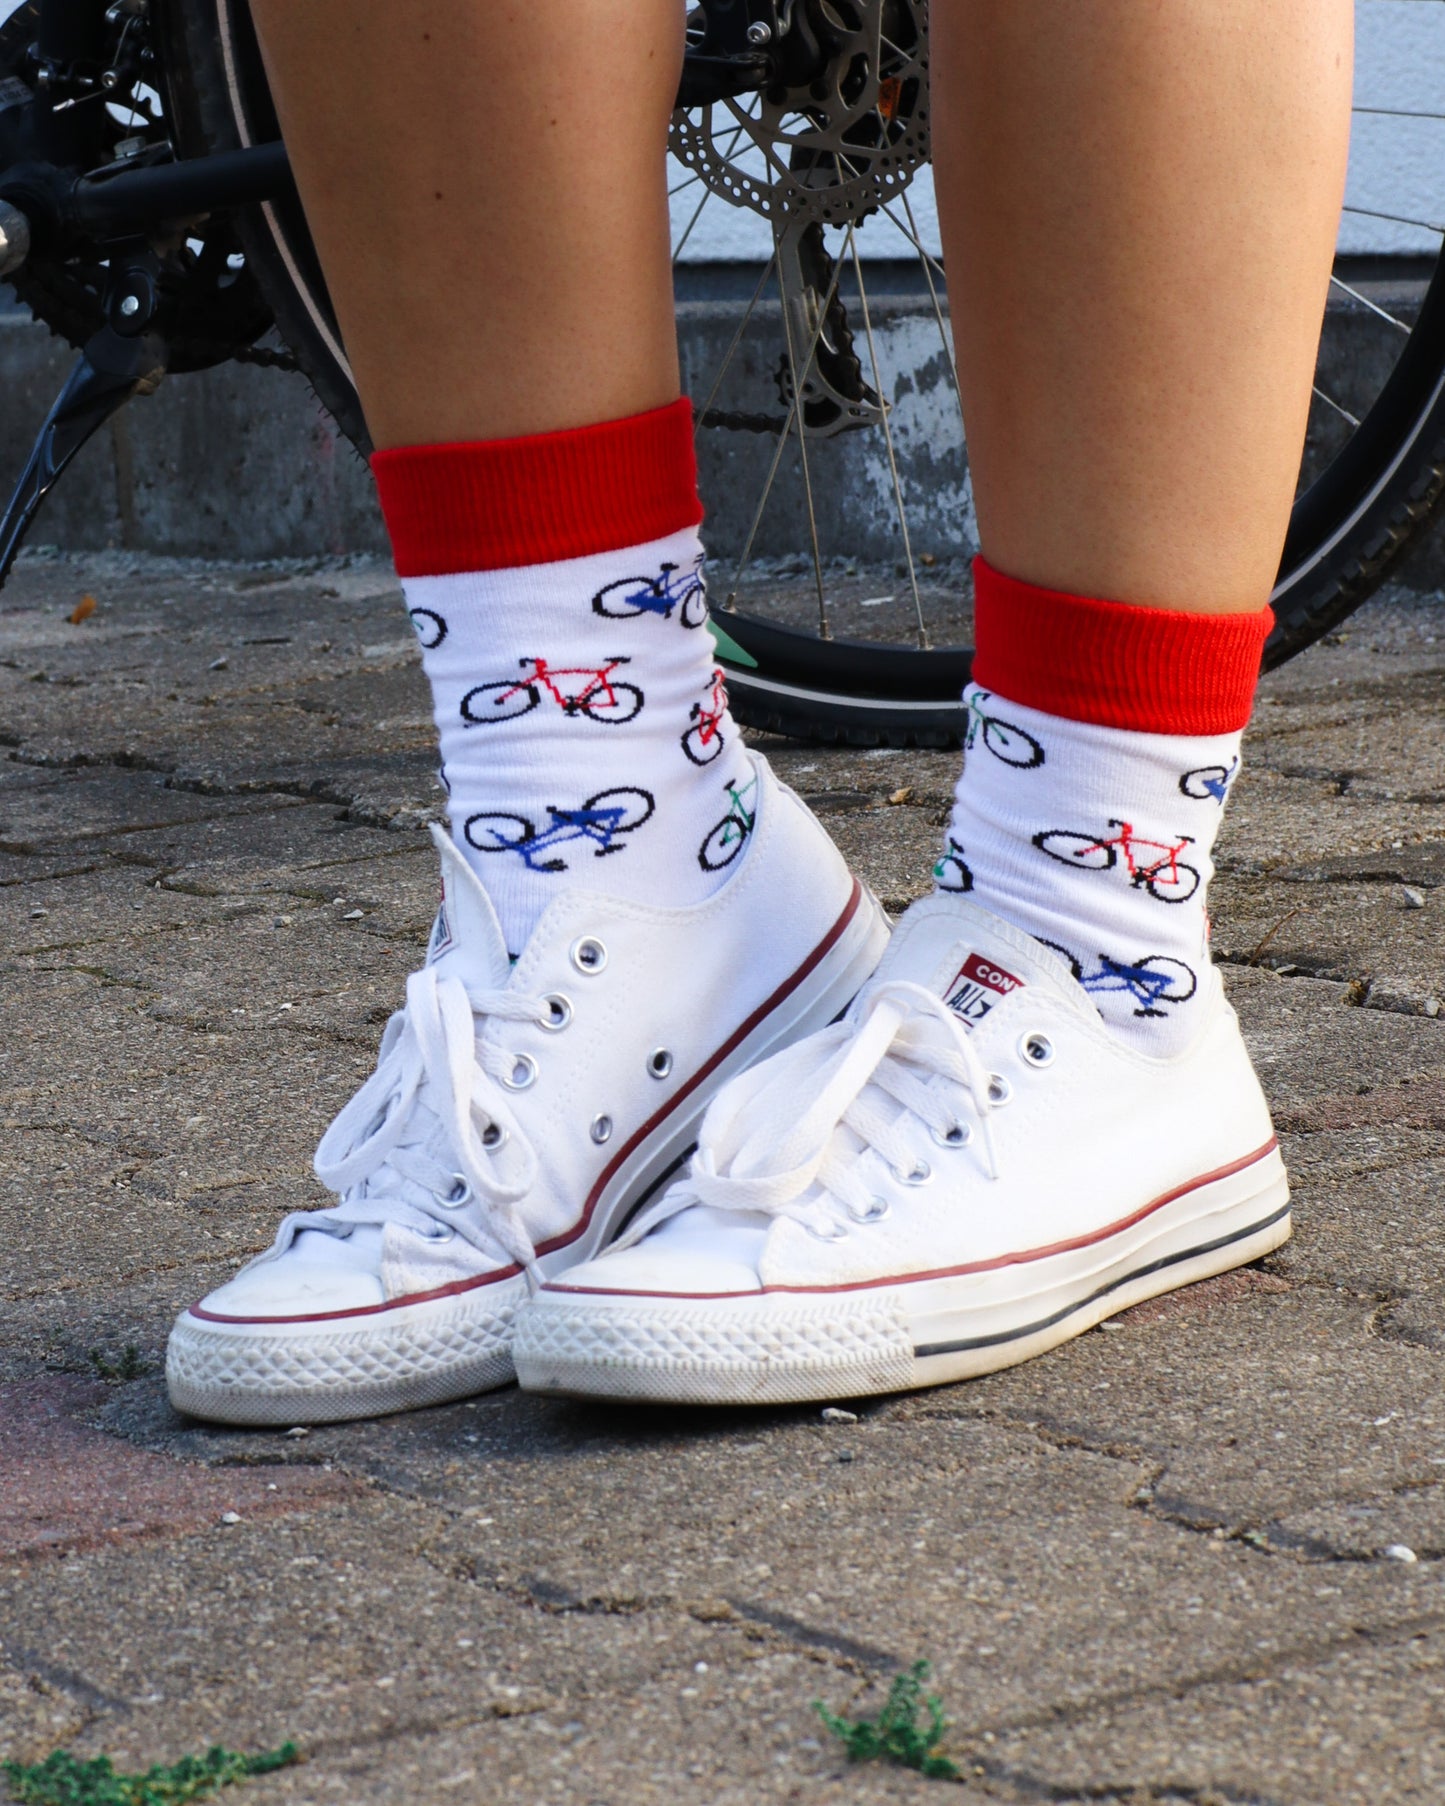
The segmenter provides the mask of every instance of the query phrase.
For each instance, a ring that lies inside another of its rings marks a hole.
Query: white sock
[[[729,837],[724,864],[707,847],[709,833],[732,812],[732,792],[750,818],[752,773],[729,713],[707,625],[700,540],[692,527],[627,549],[509,568],[405,578],[403,587],[433,695],[453,835],[494,902],[514,957],[558,888],[574,883],[617,896],[680,907],[704,899],[723,883],[743,841]]]
[[[1191,737],[1097,726],[1038,712],[971,685],[965,693],[969,716],[964,765],[935,880],[942,891],[963,892],[1064,954],[1110,1027],[1143,1050],[1164,1057],[1187,1045],[1194,1032],[1208,959],[1207,886],[1213,870],[1211,853],[1225,798],[1239,768],[1240,732]]]

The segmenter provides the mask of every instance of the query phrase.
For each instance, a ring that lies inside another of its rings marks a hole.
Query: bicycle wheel
[[[641,577],[618,580],[606,586],[593,597],[592,604],[594,612],[608,619],[631,619],[647,612],[663,613],[666,605],[659,593],[655,580]]]
[[[482,725],[519,718],[538,706],[540,695],[539,687],[510,680],[501,680],[473,687],[463,698],[460,707],[461,716],[470,725]]]
[[[600,687],[582,698],[579,705],[582,713],[592,720],[600,723],[623,724],[635,718],[644,705],[643,692],[635,685],[624,682],[611,682],[606,689]]]
[[[447,623],[441,615],[433,610],[418,607],[409,610],[409,616],[417,635],[418,641],[423,650],[432,650],[438,647],[446,637],[448,632]]]
[[[741,851],[752,825],[735,813],[730,813],[725,819],[717,824],[706,836],[699,851],[699,862],[705,872],[714,872],[724,869],[732,863]]]
[[[1065,864],[1083,869],[1103,871],[1112,869],[1117,861],[1117,849],[1112,845],[1101,843],[1095,836],[1069,831],[1042,831],[1033,836],[1033,844],[1049,856]]]
[[[618,811],[618,819],[610,826],[613,833],[629,833],[648,821],[656,809],[655,800],[651,793],[638,786],[621,786],[602,791],[587,799],[582,806],[584,811]]]
[[[942,262],[911,187],[928,161],[926,0],[852,0],[846,9],[797,0],[786,50],[795,75],[808,43],[813,61],[792,84],[780,76],[763,92],[681,109],[674,119],[676,259],[704,240],[711,208],[766,220],[772,243],[736,288],[741,305],[711,364],[687,372],[697,407],[714,548],[728,584],[714,624],[736,715],[745,723],[810,738],[859,744],[957,744],[966,726],[958,698],[970,671],[965,568],[973,537]],[[1273,601],[1279,621],[1265,653],[1268,668],[1302,651],[1361,605],[1436,511],[1445,490],[1445,205],[1428,187],[1440,165],[1431,137],[1445,106],[1399,107],[1379,57],[1362,54],[1356,84],[1356,140],[1384,132],[1414,134],[1402,153],[1353,172],[1333,285],[1333,334],[1323,347],[1301,479]],[[245,0],[157,0],[158,29],[177,141],[186,155],[267,140],[277,129]],[[323,280],[299,208],[280,202],[237,215],[248,263],[299,363],[344,431],[365,451],[366,433]],[[886,598],[864,594],[876,576],[848,577],[844,561],[855,549],[859,466],[896,516],[897,581]],[[1445,33],[1445,6],[1390,7],[1389,0],[1358,0],[1362,52],[1383,32]],[[942,384],[927,397],[897,347],[931,333]],[[758,561],[769,547],[806,555],[802,570],[767,574]],[[753,492],[741,499],[745,451],[763,444]],[[1435,47],[1411,56],[1412,67],[1445,69]],[[952,498],[941,527],[937,497]]]
[[[1033,769],[1044,762],[1044,751],[1037,739],[1022,729],[997,717],[985,716],[982,720],[982,734],[983,742],[988,751],[1001,761],[1017,769]]]
[[[704,767],[713,762],[724,749],[725,742],[722,734],[714,725],[710,733],[705,736],[702,724],[693,724],[682,737],[681,744],[685,755],[695,766]]]
[[[1187,902],[1198,890],[1201,880],[1198,870],[1173,857],[1152,867],[1142,868],[1136,877],[1156,900],[1173,904]]]
[[[708,617],[708,602],[704,585],[699,582],[692,585],[684,592],[679,605],[679,612],[682,625],[688,629],[694,629],[703,625]]]
[[[483,812],[467,818],[463,828],[464,837],[469,845],[479,852],[518,852],[537,835],[535,825],[527,818],[504,812]]]

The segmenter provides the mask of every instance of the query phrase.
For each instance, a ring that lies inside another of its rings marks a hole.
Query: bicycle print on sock
[[[479,812],[467,818],[463,831],[467,843],[479,853],[515,853],[530,871],[554,873],[569,870],[568,861],[554,850],[576,840],[590,845],[596,858],[618,853],[626,848],[621,836],[630,834],[649,820],[657,807],[652,793],[638,786],[619,786],[596,793],[574,809],[547,804],[549,823],[542,825],[516,812]]]
[[[1039,937],[1041,942],[1066,960],[1076,981],[1091,995],[1125,994],[1135,1002],[1134,1017],[1164,1019],[1169,1014],[1165,1006],[1185,1003],[1196,994],[1198,983],[1196,972],[1183,961],[1164,955],[1148,955],[1135,960],[1117,959],[1102,951],[1097,957],[1097,965],[1088,971],[1073,954],[1056,942]]]
[[[755,774],[747,783],[740,785],[730,782],[725,785],[729,800],[728,812],[709,830],[698,853],[699,863],[704,871],[716,872],[729,866],[741,851],[755,824],[758,779]]]
[[[607,585],[592,598],[592,610],[603,618],[615,620],[628,619],[650,614],[671,620],[675,612],[683,628],[694,629],[704,625],[708,611],[701,557],[686,567],[664,561],[657,578],[639,576],[621,579]]]
[[[1180,904],[1192,897],[1202,883],[1200,871],[1180,858],[1180,854],[1195,841],[1193,836],[1183,835],[1172,841],[1153,840],[1136,834],[1132,823],[1111,817],[1107,825],[1116,832],[1099,835],[1067,829],[1043,830],[1033,836],[1033,844],[1049,857],[1077,869],[1109,873],[1119,866],[1121,854],[1129,883],[1163,903]]]
[[[1016,769],[1027,770],[1038,768],[1046,762],[1045,751],[1040,742],[1021,727],[992,713],[984,706],[995,701],[992,692],[970,689],[966,694],[966,719],[963,743],[965,753],[972,751],[980,737],[984,747],[998,760]]]
[[[724,749],[726,743],[720,726],[726,716],[728,704],[724,673],[720,668],[714,667],[705,689],[704,699],[690,705],[690,724],[681,737],[682,750],[692,764],[703,767],[713,762]]]
[[[932,873],[935,883],[940,891],[955,894],[966,894],[974,888],[973,874],[965,859],[963,847],[951,835],[947,837],[945,852],[935,864]]]
[[[1222,809],[1230,788],[1239,770],[1240,760],[1237,753],[1228,766],[1216,764],[1191,770],[1180,776],[1178,788],[1183,795],[1194,800],[1211,800]]]
[[[544,656],[521,658],[519,679],[502,679],[475,686],[462,699],[459,712],[468,727],[518,719],[539,706],[545,694],[569,718],[584,717],[595,722],[619,725],[633,720],[644,707],[644,694],[636,684],[616,680],[612,673],[632,660],[619,654],[599,666],[554,667]]]

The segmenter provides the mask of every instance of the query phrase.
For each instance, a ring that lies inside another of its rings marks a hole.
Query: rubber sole
[[[210,1421],[250,1427],[337,1422],[435,1405],[508,1385],[516,1378],[510,1350],[515,1316],[527,1296],[525,1281],[517,1277],[322,1320],[230,1320],[183,1312],[173,1327],[167,1349],[166,1374],[170,1400],[180,1412]],[[885,915],[866,889],[834,946],[772,1010],[736,1041],[677,1111],[628,1150],[595,1203],[583,1232],[540,1258],[544,1273],[556,1273],[594,1256],[674,1173],[690,1151],[705,1107],[728,1077],[831,1021],[843,1010],[877,965],[889,932]]]
[[[521,1386],[540,1393],[664,1403],[747,1405],[824,1400],[910,1390],[971,1378],[1031,1359],[1137,1303],[1256,1260],[1283,1243],[1291,1233],[1287,1178],[1277,1150],[1240,1172],[1201,1184],[1113,1235],[1069,1251],[961,1275],[834,1291],[774,1291],[709,1299],[543,1290],[518,1317],[512,1352]]]

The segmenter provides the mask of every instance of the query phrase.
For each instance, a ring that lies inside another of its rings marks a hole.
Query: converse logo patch
[[[1025,983],[993,961],[971,952],[943,992],[948,1006],[970,1031],[981,1023],[995,1005]]]

